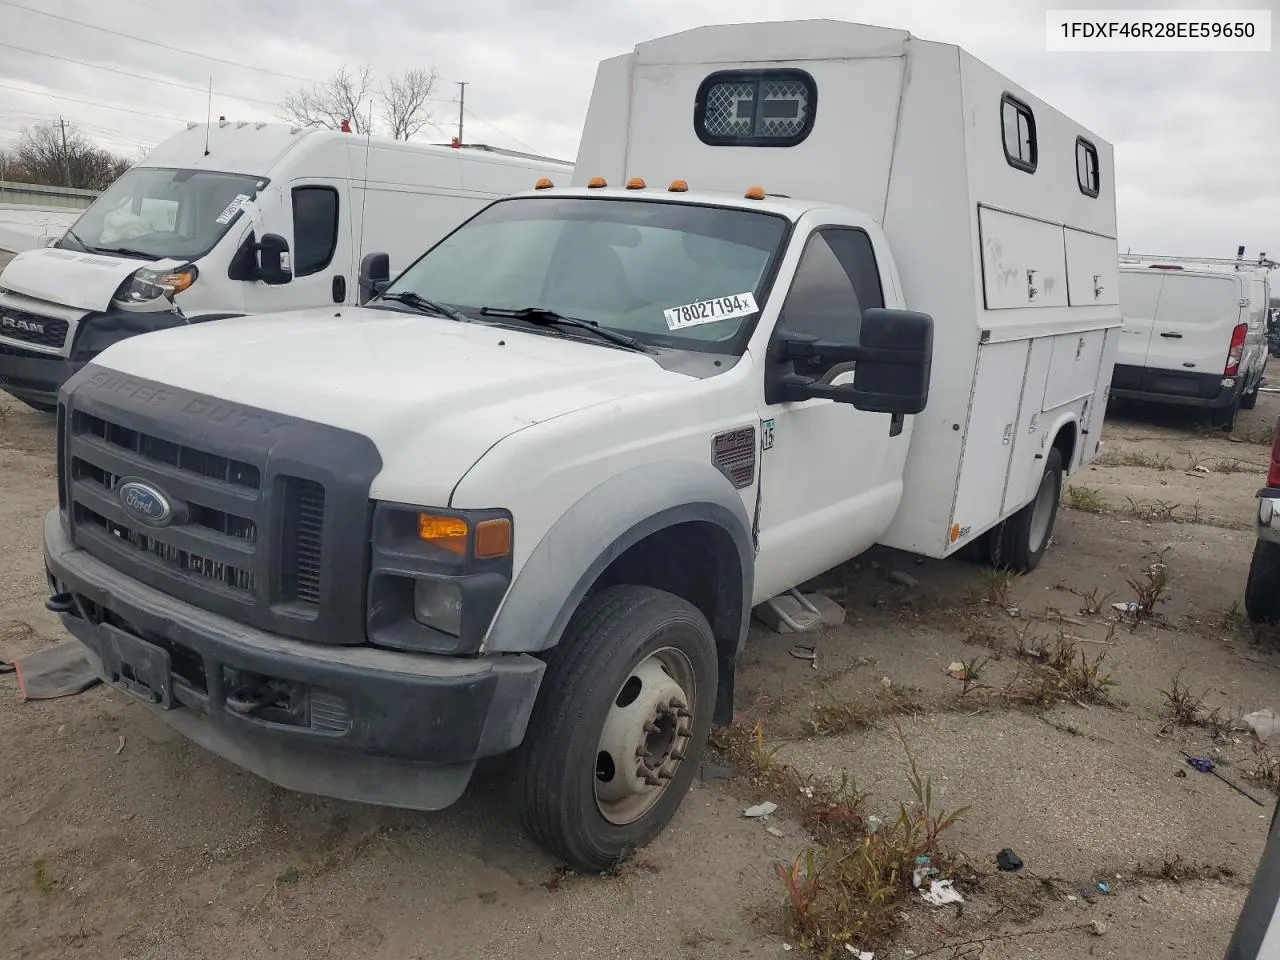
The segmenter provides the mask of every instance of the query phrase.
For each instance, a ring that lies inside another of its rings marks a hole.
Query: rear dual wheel
[[[576,612],[551,658],[518,756],[519,812],[525,832],[539,845],[585,873],[611,869],[657,836],[676,813],[701,761],[712,720],[718,678],[714,636],[704,615],[687,601],[655,588],[628,585],[610,588],[587,600]]]

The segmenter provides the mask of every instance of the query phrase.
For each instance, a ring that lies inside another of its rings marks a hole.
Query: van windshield
[[[622,332],[653,345],[720,353],[741,352],[789,230],[789,221],[776,214],[669,202],[544,197],[526,197],[496,202],[429,251],[386,290],[386,296],[409,292],[473,315],[485,308],[550,311]]]
[[[147,259],[196,259],[208,253],[239,216],[242,206],[255,198],[267,181],[261,178],[218,172],[134,166],[110,185],[74,224],[59,246],[105,253],[117,253]]]

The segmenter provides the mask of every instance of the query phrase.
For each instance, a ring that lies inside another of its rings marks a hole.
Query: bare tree
[[[132,161],[95,146],[70,123],[65,124],[65,132],[59,123],[50,123],[24,129],[15,150],[6,159],[6,176],[13,180],[94,190],[103,190],[132,165]]]
[[[353,133],[371,133],[367,112],[363,105],[369,95],[371,66],[365,65],[352,75],[344,65],[336,75],[324,83],[316,84],[287,95],[281,104],[283,118],[301,126],[320,126],[330,129],[340,129],[343,120],[347,120]]]
[[[383,116],[390,129],[392,139],[407,140],[432,123],[432,116],[428,104],[437,84],[438,76],[434,69],[413,68],[399,75],[392,73],[380,91],[383,103]]]

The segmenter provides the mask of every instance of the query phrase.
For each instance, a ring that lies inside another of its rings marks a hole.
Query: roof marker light
[[[607,182],[603,177],[595,176],[590,179],[587,184],[587,187],[591,189],[602,188],[607,187]]]
[[[681,178],[671,181],[668,191],[678,193],[687,192],[689,188],[687,182]]]
[[[646,184],[643,178],[633,177],[626,182],[626,189],[633,190],[645,189]]]
[[[746,199],[757,200],[762,200],[766,198],[765,190],[759,186],[753,186],[748,188],[744,195]]]
[[[537,180],[534,186],[534,190],[541,190],[555,187],[553,181],[548,178],[544,177]]]

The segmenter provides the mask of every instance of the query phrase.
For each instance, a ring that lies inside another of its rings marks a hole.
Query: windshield
[[[134,166],[108,187],[71,228],[60,244],[74,249],[84,248],[99,252],[126,251],[131,255],[153,259],[195,259],[207,254],[237,218],[243,205],[253,199],[267,181],[261,178],[226,173]]]
[[[429,251],[390,286],[384,295],[411,292],[472,314],[486,308],[549,310],[617,330],[657,345],[722,353],[741,351],[790,225],[785,218],[772,214],[667,202],[538,197],[498,201]]]

